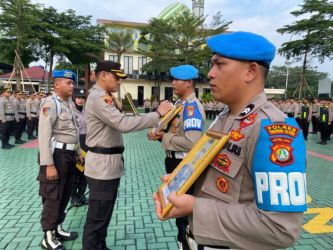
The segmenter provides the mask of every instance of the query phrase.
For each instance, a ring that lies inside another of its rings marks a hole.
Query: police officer
[[[208,74],[210,85],[214,99],[228,105],[227,109],[219,115],[211,127],[212,130],[230,133],[232,137],[225,146],[195,183],[195,187],[193,196],[186,194],[178,196],[173,192],[168,198],[174,205],[169,217],[178,217],[190,214],[190,242],[194,239],[199,245],[199,249],[206,249],[210,246],[221,249],[225,248],[256,249],[272,249],[288,247],[296,241],[302,226],[303,213],[306,209],[305,167],[306,163],[305,143],[300,129],[293,118],[289,119],[272,104],[266,100],[264,89],[265,79],[271,62],[275,54],[275,47],[264,37],[248,32],[233,32],[214,36],[208,39],[208,47],[213,51],[212,62],[212,67]],[[160,217],[161,207],[155,193],[156,214]]]
[[[6,87],[7,88],[2,88],[0,91],[1,96],[0,99],[0,128],[2,145],[2,149],[9,149],[14,147],[14,145],[9,144],[9,139],[14,127],[14,123],[15,113],[12,103],[9,99],[11,95],[11,91],[10,89]]]
[[[327,140],[330,138],[330,134],[329,127],[331,123],[330,121],[331,121],[329,106],[329,101],[325,100],[321,100],[320,102],[319,113],[319,128],[321,140],[318,142],[317,143],[322,145],[326,145],[327,144]]]
[[[26,142],[22,140],[21,141],[21,137],[25,127],[26,113],[26,107],[23,95],[25,94],[22,92],[17,92],[15,95],[15,97],[12,102],[15,114],[14,127],[15,144],[22,144]]]
[[[171,104],[167,101],[162,103],[155,112],[135,117],[125,116],[116,106],[111,95],[112,92],[118,92],[120,85],[120,80],[127,77],[120,69],[120,64],[112,61],[102,61],[97,62],[96,73],[96,83],[91,90],[85,106],[85,112],[87,131],[86,143],[89,149],[85,161],[85,173],[90,193],[86,223],[84,227],[83,242],[83,250],[91,250],[108,249],[106,245],[107,228],[111,219],[113,209],[116,199],[120,178],[124,173],[124,166],[123,157],[124,147],[122,133],[140,130],[147,128],[156,126],[159,122],[159,118],[167,112],[171,108]]]
[[[86,124],[84,114],[84,105],[86,97],[85,90],[79,88],[75,88],[73,96],[73,109],[77,123],[79,131],[79,137],[80,147],[84,155],[87,153],[88,149],[86,145]],[[85,193],[87,185],[86,179],[84,175],[84,165],[77,164],[76,171],[76,177],[74,182],[72,194],[71,198],[71,202],[72,206],[78,207],[87,204],[87,198],[85,197]]]
[[[40,188],[39,193],[42,198],[42,206],[41,223],[44,236],[40,246],[45,249],[65,249],[61,241],[74,240],[79,236],[76,232],[68,232],[63,229],[61,225],[65,219],[65,210],[72,192],[75,174],[75,166],[78,154],[78,131],[74,115],[71,109],[71,98],[73,91],[76,74],[69,70],[55,70],[53,73],[53,82],[55,94],[45,99],[41,108],[41,113],[39,119],[39,133],[40,169],[38,177],[40,184]]]
[[[183,110],[170,122],[166,132],[156,133],[157,134],[150,133],[149,136],[151,140],[161,140],[163,148],[166,150],[165,167],[168,174],[172,173],[173,171],[201,137],[204,129],[205,115],[204,108],[200,102],[196,97],[195,92],[195,81],[198,77],[198,71],[193,65],[183,65],[171,68],[170,73],[174,80],[172,82],[173,93],[178,96],[183,104]],[[187,216],[175,219],[178,230],[177,240],[180,249],[186,250],[190,249],[186,240],[186,228],[188,224],[188,220]]]
[[[311,112],[312,116],[311,118],[312,126],[312,132],[310,133],[314,134],[317,134],[318,130],[319,122],[318,116],[319,108],[318,100],[316,99],[312,101],[311,105],[312,113]]]
[[[149,113],[151,108],[151,103],[149,99],[147,98],[144,103],[143,107],[145,111],[145,113]]]
[[[300,105],[299,107],[300,111],[300,126],[302,130],[304,137],[305,140],[307,140],[308,136],[309,129],[310,119],[312,115],[312,108],[307,100],[304,99]]]
[[[28,139],[34,139],[38,138],[34,136],[33,133],[35,129],[36,125],[36,119],[38,110],[36,104],[35,100],[36,96],[36,93],[31,93],[26,103],[26,109],[27,125],[27,129]]]

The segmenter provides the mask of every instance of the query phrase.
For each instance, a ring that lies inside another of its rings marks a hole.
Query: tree
[[[26,65],[35,60],[34,53],[36,46],[34,34],[32,27],[36,22],[36,12],[38,5],[31,4],[29,0],[1,0],[0,3],[0,50],[3,54],[3,57],[6,58],[8,63],[12,63],[16,57],[15,50],[16,50],[19,59]],[[20,67],[19,60],[15,60],[16,78],[16,86],[18,90],[21,90],[20,81],[21,83],[21,78],[19,70]]]
[[[167,20],[154,18],[150,20],[148,26],[142,28],[141,32],[143,37],[149,36],[149,39],[145,39],[148,46],[148,51],[140,51],[147,56],[150,60],[143,68],[155,81],[156,85],[160,86],[161,81],[165,79],[168,71],[171,66],[176,66],[182,64],[191,64],[199,68],[200,72],[204,75],[206,75],[208,71],[208,59],[211,53],[204,45],[208,36],[225,31],[231,22],[225,22],[222,18],[220,11],[213,17],[213,21],[209,27],[202,28],[205,21],[205,17],[198,17],[189,11],[184,11],[179,14]]]
[[[133,43],[133,31],[126,29],[122,29],[114,28],[109,31],[107,35],[108,37],[107,41],[110,49],[115,51],[117,55],[117,62],[120,63],[121,61],[121,55],[127,51],[132,47]]]
[[[286,84],[286,74],[287,68],[284,66],[273,66],[270,70],[266,82],[267,88],[279,88],[284,89]],[[305,72],[305,77],[307,80],[309,87],[314,95],[317,96],[318,87],[318,83],[320,79],[327,77],[327,73],[319,72],[314,68],[310,68]],[[287,97],[291,97],[293,93],[294,93],[299,82],[299,76],[302,71],[302,67],[290,67],[289,70]],[[308,96],[312,94],[307,90],[304,91],[304,96]]]
[[[39,43],[39,53],[41,56],[49,66],[50,75],[49,76],[48,83],[50,85],[53,66],[55,57],[66,57],[73,65],[82,65],[91,61],[95,61],[99,59],[104,47],[104,27],[95,26],[91,24],[91,16],[77,16],[74,10],[68,10],[59,14],[56,9],[49,7],[41,10],[39,14],[39,22],[32,28],[35,30]]]
[[[327,58],[333,56],[333,29],[332,31],[333,23],[333,4],[327,0],[305,0],[300,10],[294,11],[290,13],[296,17],[304,15],[308,17],[306,18],[295,21],[293,24],[284,26],[276,31],[282,34],[290,34],[298,36],[300,38],[283,44],[279,51],[280,54],[285,55],[288,59],[292,57],[297,61],[302,60],[302,65],[301,78],[299,84],[299,97],[304,97],[304,87],[307,83],[305,77],[307,68],[308,68],[312,60],[315,58],[322,62]]]

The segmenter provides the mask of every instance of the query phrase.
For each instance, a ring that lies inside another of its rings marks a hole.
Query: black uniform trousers
[[[149,113],[150,112],[150,108],[145,108],[145,113]]]
[[[187,242],[186,237],[186,231],[188,224],[188,218],[186,215],[185,217],[177,218],[176,219],[176,225],[178,229],[177,240],[182,243],[183,248],[184,250],[188,250],[190,249]],[[169,174],[173,172],[173,171],[179,164],[182,160],[183,159],[178,159],[174,158],[166,157],[165,161],[166,173]],[[193,192],[193,186],[185,193],[190,194],[194,193]]]
[[[304,137],[307,141],[309,129],[309,123],[308,119],[300,119],[300,126],[303,132]]]
[[[319,124],[319,128],[321,137],[321,141],[323,142],[327,142],[327,141],[330,137],[330,131],[329,126],[327,122],[320,122]]]
[[[26,123],[26,118],[20,118],[18,122],[16,120],[14,123],[14,135],[16,140],[21,140],[22,135],[24,131]]]
[[[2,146],[8,145],[9,143],[10,136],[13,130],[14,126],[14,121],[7,121],[3,123],[2,121],[0,124],[0,132],[2,144]]]
[[[75,173],[76,151],[72,151],[61,149],[55,149],[53,156],[55,168],[57,169],[58,175],[58,180],[47,180],[46,175],[46,166],[40,166],[40,171],[37,179],[40,183],[40,188],[39,193],[42,198],[42,207],[41,222],[42,228],[44,232],[48,230],[55,230],[57,226],[63,223],[65,219],[65,210],[69,201],[72,192]]]
[[[83,172],[76,168],[75,173],[75,179],[73,187],[72,198],[77,198],[82,199],[86,190],[87,184],[86,178]],[[86,153],[88,150],[88,148],[85,143],[86,139],[86,134],[80,134],[79,137],[81,150],[85,151]]]
[[[312,127],[312,133],[315,133],[315,135],[318,131],[319,124],[319,120],[317,116],[313,116],[311,117]]]
[[[120,178],[111,180],[99,180],[91,178],[86,176],[87,181],[90,192],[89,197],[89,201],[87,214],[86,221],[84,228],[83,237],[83,250],[99,250],[106,249],[106,245],[107,229],[109,225],[112,215],[113,210],[117,195],[120,181]]]
[[[30,136],[34,135],[33,134],[34,129],[35,131],[36,121],[37,120],[36,117],[32,117],[30,118],[31,119],[27,118],[27,134]]]

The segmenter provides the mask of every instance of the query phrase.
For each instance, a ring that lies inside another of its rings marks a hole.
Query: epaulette
[[[268,117],[273,123],[278,122],[285,122],[285,118],[286,118],[285,114],[283,113],[277,108],[272,104],[269,102],[267,102],[261,106],[261,109]]]

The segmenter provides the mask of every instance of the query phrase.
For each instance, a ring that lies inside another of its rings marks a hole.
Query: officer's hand
[[[155,205],[155,211],[158,218],[163,221],[164,220],[169,219],[167,218],[163,218],[162,215],[162,205],[159,198],[158,194],[156,192],[154,193],[153,194],[153,198]],[[162,176],[161,175],[160,180],[164,183],[166,183],[169,179],[170,174],[167,174]]]
[[[195,198],[194,196],[186,194],[180,195],[178,195],[174,192],[172,192],[168,197],[168,199],[174,206],[171,210],[168,216],[170,218],[178,218],[190,215],[193,213],[193,209]]]
[[[82,165],[84,165],[85,161],[83,156],[82,155],[78,155],[77,157],[77,161]]]
[[[161,103],[158,107],[157,110],[163,117],[172,107],[172,104],[168,101],[167,100],[162,102]]]
[[[57,180],[58,178],[58,174],[57,170],[54,165],[50,165],[52,166],[47,166],[46,169],[46,176],[48,180]]]

